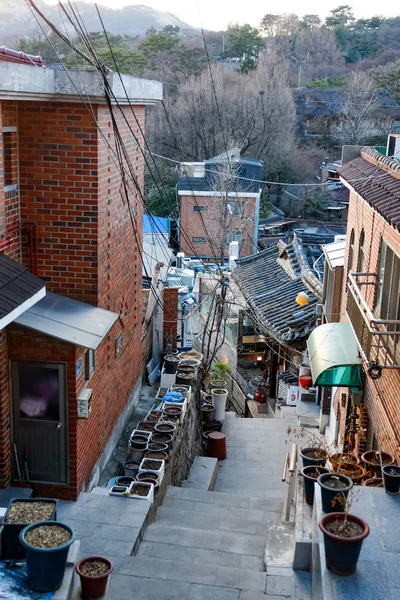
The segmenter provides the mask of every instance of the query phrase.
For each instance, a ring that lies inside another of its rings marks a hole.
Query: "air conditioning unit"
[[[387,145],[387,149],[386,154],[387,156],[392,158],[398,162],[400,162],[400,135],[396,134],[389,134],[388,136]]]

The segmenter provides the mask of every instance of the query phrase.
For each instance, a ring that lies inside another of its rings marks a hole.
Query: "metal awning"
[[[322,325],[313,330],[307,341],[308,350],[312,376],[314,385],[324,386],[361,388],[361,360],[357,343],[355,336],[349,323],[337,322]]]
[[[332,269],[344,266],[345,253],[346,245],[346,240],[341,240],[323,245],[322,249],[328,262],[330,268]]]
[[[18,324],[70,343],[95,350],[118,318],[119,314],[56,294],[48,292],[45,297],[14,321]]]

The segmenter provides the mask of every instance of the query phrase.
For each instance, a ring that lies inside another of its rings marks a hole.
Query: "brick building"
[[[142,204],[136,190],[129,193],[136,224],[135,236],[122,186],[120,169],[115,159],[115,140],[102,82],[96,72],[71,73],[2,61],[0,67],[0,261],[0,485],[5,487],[29,476],[41,494],[75,499],[82,489],[95,482],[112,452],[131,410],[140,398],[141,376],[142,269],[141,258]],[[139,123],[144,128],[145,105],[162,99],[162,84],[124,76],[125,87]],[[143,157],[125,120],[116,110],[118,125],[139,185],[143,187]],[[107,78],[124,114],[140,143],[141,133],[115,74],[109,73]],[[90,112],[84,103],[90,101]]]
[[[188,256],[217,261],[223,255],[229,259],[229,243],[236,240],[239,244],[239,257],[254,254],[257,250],[262,168],[262,161],[242,158],[236,149],[228,153],[199,163],[182,163],[178,186],[178,193],[180,201],[180,249]],[[231,177],[233,171],[235,176]]]
[[[340,170],[341,179],[350,191],[350,198],[347,237],[343,263],[343,278],[340,308],[339,323],[331,323],[333,330],[349,324],[359,355],[363,373],[359,392],[349,386],[333,386],[329,396],[331,404],[327,436],[351,450],[361,453],[367,449],[381,449],[390,453],[400,460],[400,414],[398,406],[398,392],[400,386],[400,164],[391,157],[385,157],[371,148],[365,147],[360,151],[358,156],[345,163]]]

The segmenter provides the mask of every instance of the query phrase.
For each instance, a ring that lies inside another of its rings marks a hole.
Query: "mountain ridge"
[[[157,10],[143,4],[133,4],[120,8],[111,8],[99,5],[99,9],[107,31],[117,35],[144,36],[147,30],[153,27],[158,31],[166,25],[174,25],[179,27],[182,32],[194,30],[191,26],[185,23],[172,13]],[[36,34],[40,29],[30,10],[24,1],[18,0],[0,0],[0,44],[14,37],[29,37]],[[101,31],[102,28],[94,5],[84,1],[73,2],[88,31]],[[43,0],[36,0],[37,7],[58,27],[69,34],[73,33],[72,25],[65,23],[66,19],[61,17],[59,7],[46,4]],[[48,27],[43,23],[46,32]]]

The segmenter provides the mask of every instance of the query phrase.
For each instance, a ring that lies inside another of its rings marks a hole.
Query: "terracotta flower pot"
[[[78,562],[76,566],[76,570],[80,577],[81,585],[81,597],[85,599],[94,599],[103,597],[105,595],[108,579],[113,570],[113,565],[111,561],[105,558],[98,556],[92,556],[83,559]],[[99,575],[87,575],[81,571],[86,563],[94,561],[98,561],[107,565],[108,569],[106,573]]]
[[[365,471],[361,465],[355,463],[351,463],[343,462],[338,467],[338,473],[346,476],[350,478],[355,484],[359,484],[365,476]]]
[[[365,469],[374,473],[381,473],[381,466],[391,465],[394,464],[394,457],[388,453],[371,450],[366,452],[362,454],[361,459],[365,466]]]

